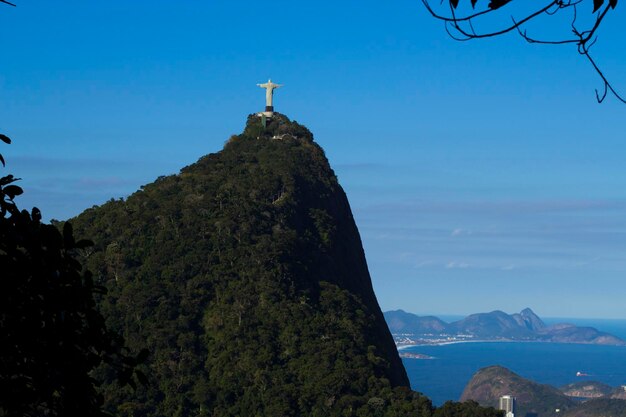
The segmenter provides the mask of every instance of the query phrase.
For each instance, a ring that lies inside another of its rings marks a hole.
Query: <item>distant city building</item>
[[[501,396],[499,399],[499,405],[498,409],[506,412],[506,417],[514,417],[515,409],[515,397],[508,395],[504,395],[506,396]]]

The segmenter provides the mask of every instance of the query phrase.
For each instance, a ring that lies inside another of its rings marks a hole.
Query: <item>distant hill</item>
[[[459,321],[449,324],[445,331],[451,334],[469,334],[481,339],[494,338],[519,339],[526,340],[533,338],[533,331],[524,324],[520,324],[519,314],[517,318],[500,311],[494,311],[489,313],[483,313],[473,314]]]
[[[626,417],[626,401],[618,399],[607,399],[601,398],[587,401],[578,406],[563,413],[560,417]]]
[[[418,316],[413,314],[407,313],[402,310],[397,310],[395,311],[388,311],[384,313],[385,320],[393,333],[405,334],[425,334],[430,333],[439,334],[446,331],[449,324],[436,317],[432,316]]]
[[[608,345],[626,345],[625,341],[615,336],[590,327],[580,327],[570,324],[563,323],[554,325],[543,330],[537,333],[540,340],[545,341],[565,343],[584,343]]]
[[[624,392],[624,388],[615,389],[605,384],[597,382],[579,382],[567,385],[558,389],[549,385],[540,384],[524,378],[501,366],[492,366],[479,370],[467,384],[462,394],[461,401],[473,400],[485,407],[497,407],[499,396],[510,395],[516,397],[516,416],[531,417],[626,417],[626,400],[611,397],[617,393]],[[592,398],[584,402],[576,401],[569,397]]]
[[[501,366],[491,366],[480,370],[475,374],[466,386],[461,397],[461,401],[473,400],[484,406],[491,406],[496,407],[500,396],[509,395],[516,397],[517,407],[516,416],[529,417],[536,415],[540,417],[555,417],[562,414],[555,412],[558,408],[561,412],[575,406],[576,402],[571,399],[554,387],[537,383],[524,378]]]
[[[526,308],[519,313],[510,315],[501,311],[473,314],[459,321],[447,323],[433,316],[420,316],[400,310],[384,312],[385,319],[392,333],[397,336],[401,335],[406,344],[411,340],[418,339],[422,336],[428,336],[420,342],[428,342],[438,335],[445,339],[455,338],[461,340],[505,340],[532,341],[613,345],[626,345],[625,341],[613,335],[603,332],[591,327],[581,327],[564,323],[548,326],[530,309]],[[407,335],[415,335],[414,339],[407,339]]]

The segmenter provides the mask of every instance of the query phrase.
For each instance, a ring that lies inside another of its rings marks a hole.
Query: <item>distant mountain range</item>
[[[591,327],[579,327],[572,324],[563,323],[547,326],[529,307],[518,313],[510,315],[501,311],[473,314],[459,321],[448,323],[434,316],[420,316],[400,310],[384,312],[385,319],[395,339],[397,344],[411,344],[479,340],[537,341],[543,342],[597,344],[608,345],[626,345],[625,341],[613,335],[603,332]]]
[[[527,417],[626,417],[626,404],[624,400],[626,392],[622,387],[616,388],[597,382],[580,382],[567,385],[558,389],[552,386],[538,383],[524,378],[501,366],[491,366],[479,370],[472,378],[466,386],[460,400],[464,401],[473,400],[486,407],[494,407],[498,405],[498,399],[504,395],[513,395],[516,399],[516,416]],[[581,399],[587,400],[581,403]]]

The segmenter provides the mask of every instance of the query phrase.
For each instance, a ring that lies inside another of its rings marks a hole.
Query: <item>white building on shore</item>
[[[498,409],[501,410],[505,411],[506,415],[506,417],[514,417],[515,413],[515,397],[514,397],[510,395],[504,395],[506,396],[501,396],[499,399],[499,405]]]

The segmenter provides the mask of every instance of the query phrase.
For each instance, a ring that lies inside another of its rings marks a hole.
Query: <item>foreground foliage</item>
[[[96,391],[97,381],[89,374],[96,366],[107,363],[113,378],[123,383],[131,382],[137,360],[123,353],[123,339],[106,328],[104,318],[96,309],[94,294],[104,291],[95,285],[89,272],[83,272],[81,264],[76,260],[76,252],[84,249],[91,244],[87,240],[75,241],[71,226],[67,222],[61,234],[54,226],[42,224],[40,211],[34,207],[31,212],[17,209],[14,198],[22,193],[22,189],[13,183],[17,180],[11,174],[0,178],[0,345],[2,352],[0,359],[0,416],[101,416],[102,397]],[[8,137],[0,134],[0,141],[11,143]],[[4,166],[4,160],[0,154],[0,161]]]

